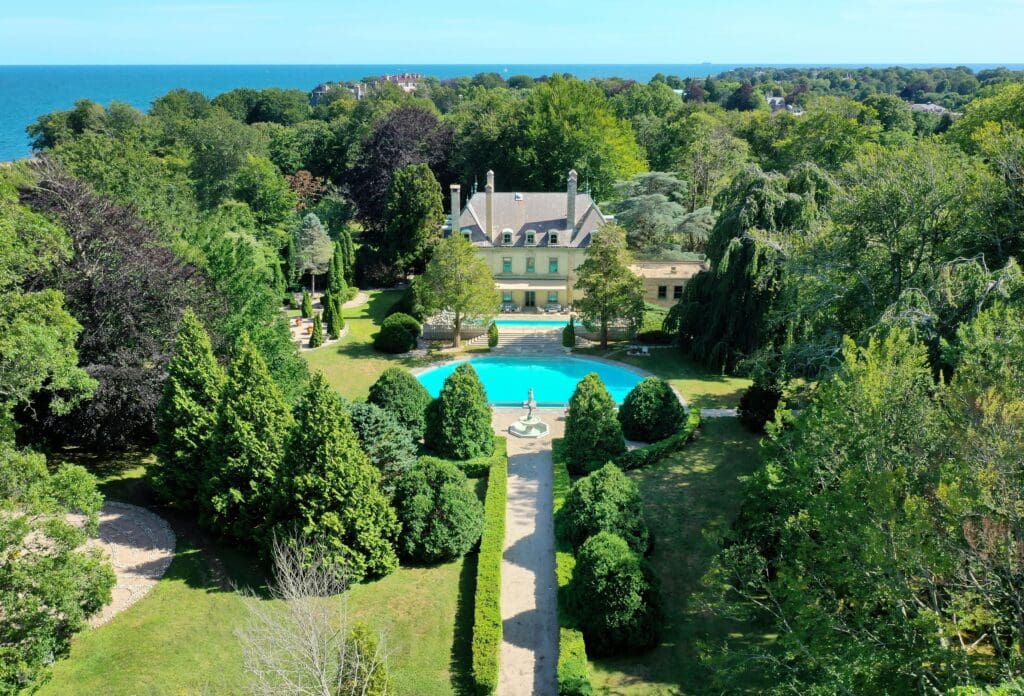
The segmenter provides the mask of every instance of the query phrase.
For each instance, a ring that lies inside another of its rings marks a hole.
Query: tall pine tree
[[[394,546],[400,527],[396,515],[380,487],[380,474],[361,451],[347,411],[339,396],[331,389],[322,375],[316,374],[296,410],[296,421],[289,440],[279,488],[279,517],[276,529],[279,538],[291,538],[298,533],[312,549],[322,551],[325,557],[352,581],[390,573],[399,565]]]
[[[355,247],[350,231],[347,227],[343,227],[339,235],[339,243],[342,253],[343,272],[346,283],[350,286],[354,283]]]
[[[197,505],[210,443],[216,425],[218,404],[225,377],[213,353],[209,335],[192,309],[188,307],[183,314],[176,339],[174,354],[168,365],[168,372],[157,414],[158,443],[156,451],[161,464],[154,477],[154,485],[163,498],[184,508],[191,508]]]
[[[288,432],[292,422],[289,410],[264,361],[247,335],[243,335],[229,371],[218,414],[204,490],[206,504],[200,517],[207,526],[223,535],[241,540],[260,540],[264,531]]]

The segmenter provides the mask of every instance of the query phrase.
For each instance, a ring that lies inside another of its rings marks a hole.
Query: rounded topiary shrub
[[[588,654],[595,656],[635,653],[650,648],[657,643],[662,623],[662,612],[657,582],[646,562],[621,538],[609,532],[600,532],[586,541],[578,551],[573,576],[567,588],[569,607],[584,635]]]
[[[499,342],[499,331],[495,322],[491,322],[487,329],[488,345],[491,349],[497,346]]]
[[[396,313],[387,317],[383,322],[380,330],[374,339],[374,346],[377,351],[392,354],[404,353],[416,348],[416,340],[422,329],[421,324],[414,318],[404,313]]]
[[[754,382],[743,394],[738,405],[737,414],[742,425],[752,432],[757,433],[763,433],[768,422],[774,419],[777,408],[782,398],[782,387],[776,383],[764,383]]]
[[[626,450],[622,429],[616,414],[616,405],[597,373],[590,373],[579,382],[570,400],[565,428],[564,449],[567,468],[574,475],[585,474],[616,458]]]
[[[398,367],[388,367],[369,389],[368,401],[390,413],[408,430],[416,441],[422,438],[425,430],[426,411],[432,399],[430,395],[420,382],[410,373]]]
[[[618,415],[625,438],[653,443],[675,434],[682,426],[686,417],[684,408],[668,383],[655,377],[647,377],[634,387],[624,401]]]
[[[611,532],[625,540],[631,549],[645,555],[651,547],[651,537],[644,518],[641,496],[636,483],[614,464],[608,463],[600,469],[579,480],[572,486],[558,515],[557,522],[559,532],[577,548],[589,538],[602,531]]]
[[[494,435],[491,423],[491,413],[484,388],[474,368],[467,362],[458,366],[446,380],[439,396],[428,408],[425,442],[429,449],[445,458],[463,460],[491,454],[494,446]]]
[[[466,554],[479,540],[483,527],[483,506],[475,494],[468,488],[466,476],[456,465],[446,461],[429,459],[419,464],[397,481],[394,503],[402,528],[398,546],[399,554],[406,559],[427,563],[434,563],[452,560]]]
[[[393,494],[396,483],[401,477],[417,464],[417,445],[410,431],[391,413],[374,404],[359,402],[348,405],[352,427],[360,443],[361,448],[373,465],[380,471],[382,476],[381,487],[389,495]]]

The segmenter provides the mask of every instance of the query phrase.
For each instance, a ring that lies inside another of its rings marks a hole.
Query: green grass
[[[639,484],[644,501],[647,521],[655,536],[655,548],[650,561],[661,583],[667,621],[661,646],[643,655],[592,661],[592,678],[596,694],[677,694],[698,695],[712,693],[707,669],[699,660],[698,643],[711,637],[733,636],[735,640],[766,640],[757,627],[740,624],[702,613],[689,602],[717,547],[712,538],[726,530],[738,511],[742,498],[740,478],[751,473],[757,462],[757,440],[743,429],[735,419],[707,419],[697,440],[678,453],[657,464],[628,474]]]
[[[710,371],[685,356],[676,347],[651,348],[649,356],[628,356],[625,348],[614,348],[609,352],[596,349],[581,350],[576,352],[599,355],[644,369],[667,381],[680,391],[690,405],[705,408],[732,408],[737,406],[743,393],[751,384],[751,380],[741,377],[735,377]]]
[[[102,627],[86,630],[74,639],[70,657],[56,664],[52,681],[39,693],[47,695],[240,694],[247,692],[236,629],[247,623],[248,611],[234,587],[260,588],[264,579],[253,557],[211,542],[190,521],[165,510],[157,510],[168,518],[179,537],[175,557],[167,573],[147,596]],[[401,694],[449,695],[469,692],[476,557],[473,553],[462,560],[434,567],[403,567],[386,578],[352,587],[348,595],[350,619],[366,622],[384,634],[397,692]],[[152,495],[144,479],[145,467],[151,458],[137,455],[112,462],[89,461],[86,457],[69,457],[96,471],[106,496],[152,506]],[[482,497],[484,481],[469,481],[473,490]]]

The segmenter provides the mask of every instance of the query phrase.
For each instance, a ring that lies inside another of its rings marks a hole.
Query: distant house
[[[635,263],[630,267],[635,274],[642,278],[644,287],[644,302],[669,309],[676,304],[682,296],[686,283],[698,273],[709,268],[708,264],[704,261],[644,261]]]
[[[923,104],[911,104],[910,107],[911,111],[925,113],[931,113],[940,115],[948,113],[952,113],[949,110],[942,106],[930,102]]]
[[[570,305],[579,297],[574,288],[576,268],[586,259],[586,252],[593,236],[608,221],[589,194],[577,192],[578,176],[575,171],[568,172],[566,192],[495,192],[494,171],[488,171],[485,191],[472,195],[464,207],[460,207],[460,186],[451,186],[451,210],[457,211],[448,227],[448,233],[462,235],[478,249],[490,268],[502,297],[503,304],[515,304],[525,308],[544,307],[549,304]]]
[[[415,92],[418,84],[424,80],[424,76],[417,73],[410,73],[409,72],[392,75],[383,75],[380,80],[395,84],[408,93]]]
[[[771,95],[766,95],[766,101],[772,112],[780,111],[786,108],[786,102],[784,97],[773,96]]]

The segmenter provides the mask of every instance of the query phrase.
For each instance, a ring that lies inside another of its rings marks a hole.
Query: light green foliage
[[[276,167],[268,159],[250,155],[245,162],[233,176],[230,193],[232,197],[247,204],[253,212],[255,219],[267,240],[272,242],[275,248],[281,246],[287,239],[285,224],[293,215],[298,199]]]
[[[975,151],[976,145],[974,141],[975,134],[990,123],[1012,126],[1018,128],[1024,128],[1024,83],[1005,83],[997,88],[992,94],[972,101],[966,108],[962,117],[957,120],[949,132],[948,137],[969,153]]]
[[[657,582],[648,566],[641,556],[630,549],[623,539],[607,531],[602,531],[587,540],[578,551],[573,577],[567,589],[569,606],[577,620],[586,640],[587,652],[593,655],[604,655],[640,652],[655,645],[661,630],[662,614]]]
[[[203,491],[204,501],[201,518],[205,525],[219,535],[247,542],[264,540],[273,497],[278,490],[277,479],[285,448],[285,441],[292,422],[291,414],[265,363],[248,337],[243,335],[229,369],[218,412],[216,428],[207,461],[208,465]]]
[[[278,537],[286,538],[295,533],[303,535],[314,550],[323,554],[326,560],[353,581],[385,575],[395,570],[398,564],[394,544],[401,527],[380,486],[381,476],[361,451],[348,414],[340,398],[319,374],[314,376],[306,393],[296,407],[295,419],[275,492]]]
[[[491,413],[484,388],[471,364],[467,362],[458,366],[446,380],[437,399],[433,401],[427,411],[425,442],[430,450],[447,458],[463,460],[488,454],[493,450],[494,442],[491,421]]]
[[[368,402],[374,404],[395,416],[410,432],[416,441],[422,438],[425,428],[426,411],[431,401],[431,396],[418,380],[406,370],[398,367],[387,367],[369,389]]]
[[[587,539],[601,531],[608,531],[624,539],[635,552],[645,555],[652,545],[652,538],[645,521],[639,489],[616,465],[610,462],[601,468],[575,482],[566,496],[557,520],[559,533],[578,549]]]
[[[748,160],[750,148],[747,143],[733,134],[720,112],[710,111],[694,111],[672,126],[674,141],[666,155],[666,165],[678,170],[688,185],[685,200],[686,209],[691,213],[701,208],[710,206],[716,196],[741,169]]]
[[[168,365],[162,396],[157,412],[158,455],[161,465],[154,474],[154,485],[165,500],[176,503],[184,509],[196,509],[199,505],[199,494],[206,476],[206,463],[217,419],[217,411],[225,376],[214,355],[209,336],[199,319],[191,309],[186,309],[180,322],[173,355]]]
[[[333,255],[333,246],[320,220],[313,214],[309,213],[303,219],[295,233],[295,264],[298,274],[309,274],[313,291],[315,291],[315,276],[327,271]]]
[[[503,632],[501,601],[501,571],[504,551],[507,492],[508,460],[506,454],[506,440],[498,437],[488,477],[484,505],[484,527],[477,562],[472,643],[472,672],[478,694],[494,694],[498,684],[499,663]]]
[[[475,494],[468,488],[466,475],[454,464],[443,460],[430,460],[422,462],[398,479],[394,499],[395,508],[402,527],[398,545],[400,554],[405,558],[426,563],[435,563],[452,560],[467,553],[479,540],[483,527],[483,506]]]
[[[621,426],[616,414],[616,405],[597,373],[590,373],[579,382],[569,402],[569,413],[566,419],[565,432],[565,457],[570,473],[583,474],[596,469],[625,452],[626,448]]]
[[[492,321],[488,327],[487,331],[488,345],[489,348],[497,347],[500,339],[499,331],[496,323]]]
[[[384,238],[381,246],[386,262],[396,267],[403,275],[413,272],[421,272],[431,255],[434,247],[441,240],[441,224],[444,218],[441,187],[428,165],[416,164],[398,169],[392,177],[385,202],[385,217]]]
[[[629,123],[616,117],[598,87],[577,80],[554,76],[551,80],[534,88],[527,97],[523,130],[525,143],[520,155],[532,191],[563,190],[565,173],[574,168],[579,172],[580,180],[589,184],[595,198],[601,200],[611,195],[615,182],[627,179],[645,169],[643,154],[636,141]]]
[[[65,310],[63,294],[54,290],[26,290],[23,286],[28,277],[43,273],[70,254],[69,240],[60,228],[17,202],[16,184],[27,183],[18,169],[0,171],[0,442],[13,435],[12,408],[27,403],[35,392],[45,387],[50,388],[56,396],[56,412],[66,412],[83,398],[89,395],[95,383],[79,368],[75,344],[82,326]]]
[[[313,310],[312,297],[308,290],[303,290],[300,310],[302,318],[312,318],[313,314]]]
[[[499,308],[500,295],[496,288],[494,279],[486,263],[471,244],[460,235],[452,235],[439,242],[425,272],[412,282],[418,306],[422,308],[425,314],[433,314],[445,309],[453,312],[454,346],[461,345],[461,328],[464,321],[468,319],[486,322],[492,318]]]
[[[618,417],[623,429],[624,436],[628,439],[649,442],[655,442],[675,434],[685,420],[685,412],[677,396],[668,383],[654,377],[647,377],[629,392],[619,411]]]
[[[788,125],[772,145],[773,155],[770,163],[779,170],[786,171],[802,163],[809,162],[833,172],[858,154],[867,144],[878,142],[880,127],[871,123],[871,111],[853,100],[828,97],[822,97],[814,102],[801,116],[782,122]]]
[[[98,513],[103,502],[94,477],[81,467],[64,464],[51,473],[43,456],[0,442],[0,559],[0,605],[4,616],[0,624],[0,693],[11,696],[33,691],[49,679],[52,662],[68,654],[72,637],[85,627],[85,622],[110,601],[116,576],[100,550],[81,548],[88,537],[96,535]],[[84,527],[65,521],[65,513],[84,514]]]
[[[593,236],[586,258],[577,270],[576,288],[586,294],[574,304],[586,327],[596,327],[600,333],[602,347],[607,347],[609,327],[614,321],[623,321],[634,327],[638,326],[643,314],[643,285],[641,279],[633,273],[629,266],[631,258],[626,247],[626,232],[620,225],[607,224]]]

